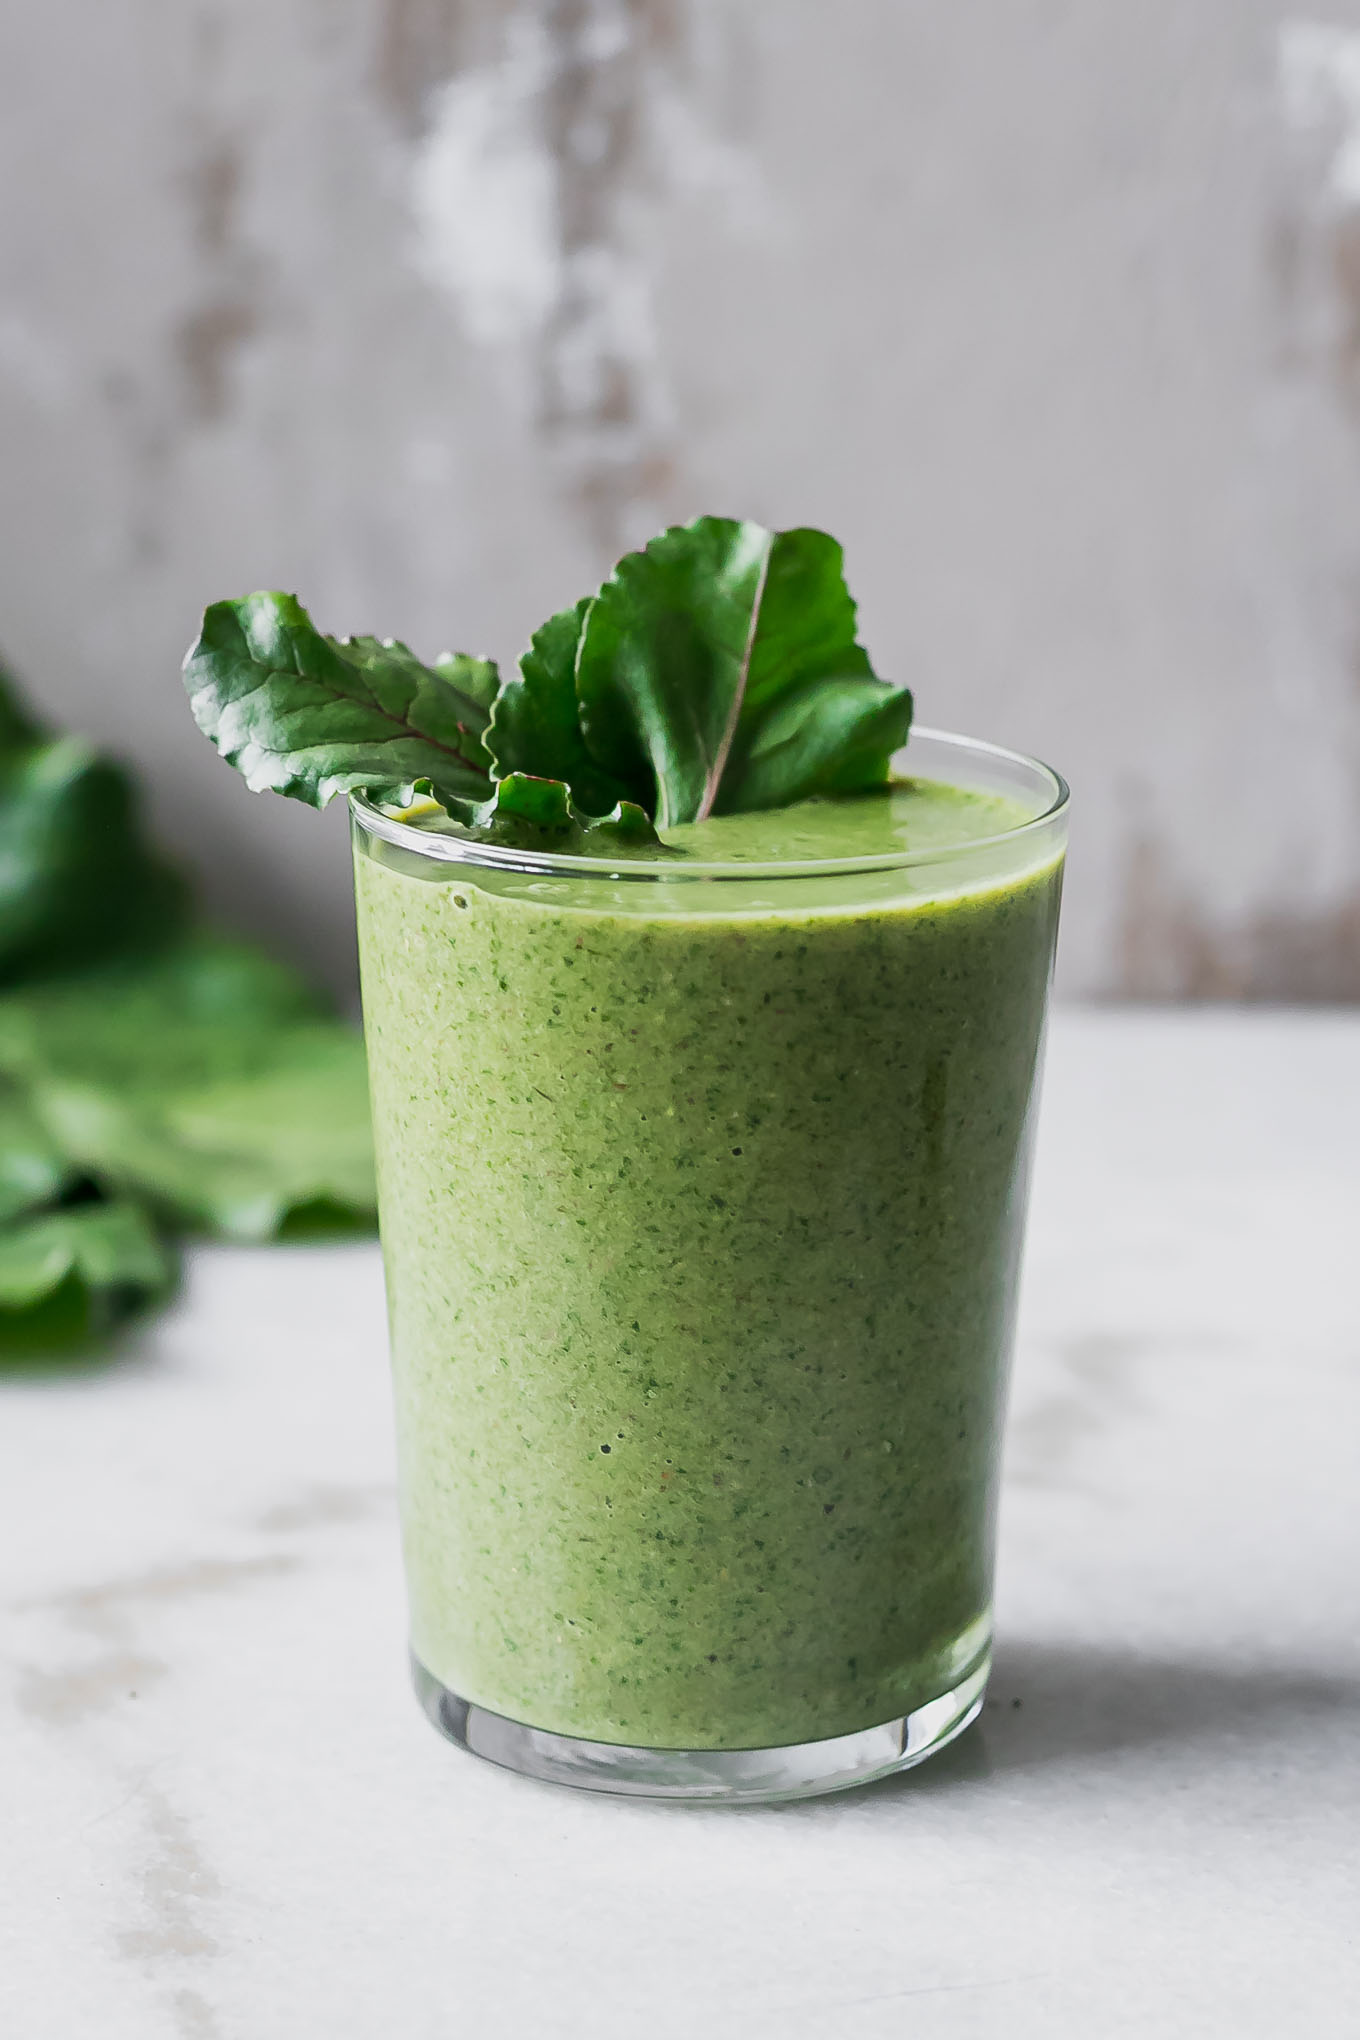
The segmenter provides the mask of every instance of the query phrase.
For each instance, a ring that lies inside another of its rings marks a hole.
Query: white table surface
[[[1360,1017],[1064,1015],[1052,1040],[1009,1454],[994,1690],[980,1726],[931,1766],[859,1794],[774,1810],[687,1809],[611,1801],[524,1782],[456,1752],[424,1723],[406,1687],[379,1259],[368,1247],[201,1253],[181,1305],[112,1366],[0,1384],[0,1885],[0,2031],[14,2040],[474,2040],[503,2034],[597,2040],[877,2040],[877,2036],[1352,2036],[1360,2032],[1360,1254]]]

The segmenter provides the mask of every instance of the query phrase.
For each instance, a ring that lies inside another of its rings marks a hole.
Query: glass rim
[[[937,865],[1034,839],[1067,813],[1071,793],[1061,773],[1036,757],[982,740],[925,726],[912,726],[906,748],[916,736],[1031,773],[1048,786],[1050,799],[1042,811],[1013,827],[988,835],[930,847],[848,857],[754,861],[649,858],[645,856],[613,858],[519,848],[433,833],[385,814],[360,789],[349,792],[348,801],[353,821],[368,834],[432,861],[516,872],[618,880],[775,880],[849,876]]]

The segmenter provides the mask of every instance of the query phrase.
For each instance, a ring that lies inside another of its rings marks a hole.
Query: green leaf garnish
[[[272,790],[322,808],[336,793],[401,785],[425,776],[443,793],[477,800],[489,790],[489,761],[481,739],[495,682],[495,667],[466,655],[447,655],[433,666],[423,665],[403,644],[366,637],[338,640],[320,634],[293,595],[261,593],[211,606],[185,663],[186,685],[197,724],[255,791]]]
[[[905,741],[912,711],[911,694],[878,680],[855,637],[856,609],[843,580],[841,547],[825,533],[809,530],[773,533],[753,523],[707,517],[666,532],[623,560],[592,602],[577,606],[578,632],[573,659],[521,661],[521,693],[536,703],[532,719],[504,686],[486,738],[498,770],[557,771],[581,794],[573,775],[582,754],[609,793],[634,799],[667,826],[720,813],[789,804],[816,793],[854,790],[886,779],[890,754]],[[578,749],[573,755],[559,734],[574,715]]]
[[[576,688],[576,667],[584,624],[595,598],[588,597],[550,619],[534,635],[520,659],[518,672],[504,675],[485,740],[498,778],[507,779],[514,773],[563,781],[583,811],[604,814],[627,795],[628,786],[605,770],[587,748],[580,722]]]
[[[322,638],[293,597],[261,594],[211,608],[185,669],[198,724],[255,789],[270,788],[321,806],[336,793],[362,788],[377,798],[421,780],[458,823],[498,842],[603,838],[656,844],[646,817],[665,827],[728,812],[786,805],[817,794],[854,792],[883,782],[911,724],[912,695],[877,678],[856,636],[856,609],[843,580],[841,547],[825,533],[804,528],[776,534],[755,523],[708,517],[667,531],[621,562],[598,593],[555,615],[535,633],[515,672],[498,678],[489,662],[447,657],[426,668],[401,644]]]
[[[492,797],[483,803],[463,802],[450,798],[439,804],[452,819],[484,840],[526,849],[541,848],[561,853],[597,855],[634,854],[642,850],[667,855],[646,812],[634,803],[619,800],[606,812],[595,815],[577,806],[566,783],[514,772],[496,784]],[[428,782],[418,782],[413,792],[432,800],[433,791]]]

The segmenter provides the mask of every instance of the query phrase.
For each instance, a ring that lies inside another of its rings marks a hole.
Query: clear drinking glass
[[[401,1505],[416,1687],[428,1715],[452,1740],[515,1771],[610,1792],[731,1801],[800,1796],[862,1782],[918,1762],[962,1731],[980,1708],[989,1672],[997,1475],[1035,1093],[1060,896],[1067,791],[1040,763],[968,740],[918,730],[895,764],[901,774],[1009,797],[1026,818],[1000,835],[942,850],[770,866],[529,854],[420,830],[353,800],[361,960],[395,1380]]]

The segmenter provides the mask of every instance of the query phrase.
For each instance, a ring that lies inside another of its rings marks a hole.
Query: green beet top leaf
[[[185,662],[185,681],[198,725],[254,791],[275,791],[320,807],[337,793],[398,785],[426,775],[444,791],[475,800],[489,791],[489,762],[481,740],[494,673],[488,662],[452,657],[426,667],[400,642],[360,638],[341,641],[319,634],[295,597],[262,593],[213,605],[206,611],[200,636]]]
[[[255,790],[273,790],[318,806],[351,789],[402,802],[418,780],[460,823],[491,840],[634,849],[657,841],[649,819],[667,827],[721,813],[781,806],[818,794],[854,792],[883,782],[911,724],[912,695],[877,678],[856,636],[856,610],[843,579],[841,547],[826,534],[806,528],[776,534],[755,523],[710,517],[668,530],[620,562],[598,593],[553,617],[535,633],[514,674],[501,677],[490,661],[450,653],[427,667],[400,642],[325,637],[291,595],[259,594],[211,607],[184,669],[198,725]]]

